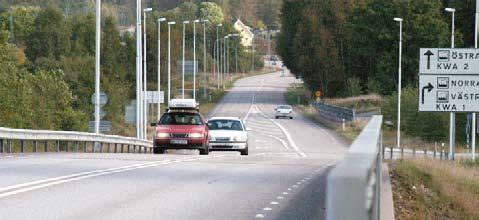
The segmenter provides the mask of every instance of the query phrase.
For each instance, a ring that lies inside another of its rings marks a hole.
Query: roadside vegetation
[[[479,205],[479,167],[477,163],[458,161],[454,162],[429,159],[403,159],[405,160],[390,161],[391,177],[395,210],[395,218],[401,219],[479,219],[479,211],[477,208]]]
[[[43,4],[26,1],[20,1],[21,6],[3,2],[0,6],[0,95],[0,126],[18,128],[87,131],[89,121],[93,119],[93,105],[90,100],[94,92],[95,17],[94,10],[81,10],[65,14],[61,4]],[[135,98],[135,57],[136,52],[134,35],[121,29],[117,23],[117,19],[110,10],[115,5],[111,2],[104,4],[102,24],[101,71],[101,88],[108,94],[108,102],[102,109],[107,113],[104,119],[112,122],[112,133],[120,135],[133,135],[134,125],[125,124],[124,107]],[[157,18],[166,17],[170,20],[191,20],[198,18],[208,18],[210,22],[206,30],[207,39],[216,39],[216,26],[219,22],[224,24],[220,31],[220,36],[234,32],[233,25],[228,19],[231,15],[215,3],[210,2],[196,3],[187,2],[176,5],[168,10],[152,13],[147,19],[147,34],[148,90],[157,90]],[[172,82],[172,97],[177,97],[178,91],[181,87],[180,76],[176,61],[181,58],[181,29],[178,25],[171,28]],[[250,52],[238,43],[238,72],[247,72],[251,69],[252,57]],[[202,28],[197,26],[197,50],[199,69],[202,79],[203,61],[203,41]],[[162,88],[166,88],[167,76],[167,51],[163,43],[161,54]],[[186,29],[186,57],[192,57],[193,49],[193,28],[189,25]],[[213,65],[213,40],[207,40],[207,71],[212,79]],[[260,56],[256,56],[255,68],[261,70],[264,64]],[[220,98],[224,91],[214,91],[212,95],[212,102]],[[167,41],[167,28],[161,28],[162,43]],[[201,79],[198,79],[198,94],[202,95]],[[235,59],[230,59],[233,73]],[[231,48],[235,48],[234,41],[229,41]],[[187,90],[193,87],[191,83],[187,83]]]

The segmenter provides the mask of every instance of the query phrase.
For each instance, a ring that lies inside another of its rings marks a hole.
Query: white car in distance
[[[209,143],[210,151],[239,151],[243,155],[248,155],[248,137],[247,130],[240,118],[234,117],[214,117],[209,119],[207,123],[209,130]]]
[[[292,112],[293,114],[293,109],[291,105],[279,105],[275,107],[275,117],[276,119],[281,118],[288,118],[293,119]]]

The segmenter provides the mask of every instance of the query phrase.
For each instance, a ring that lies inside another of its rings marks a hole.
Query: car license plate
[[[176,140],[174,139],[170,141],[170,144],[182,145],[186,145],[187,144],[187,140]]]

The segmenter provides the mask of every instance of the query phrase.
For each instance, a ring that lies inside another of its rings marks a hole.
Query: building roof
[[[252,30],[249,26],[245,25],[240,19],[237,19],[234,24],[235,27],[237,27],[237,26],[241,28],[241,29],[246,31],[247,33],[248,34],[252,36],[253,35]]]

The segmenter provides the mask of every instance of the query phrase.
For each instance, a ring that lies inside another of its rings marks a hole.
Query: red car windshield
[[[177,112],[174,112],[170,113],[165,113],[161,118],[159,124],[162,125],[203,125],[203,121],[199,114],[191,113]]]

